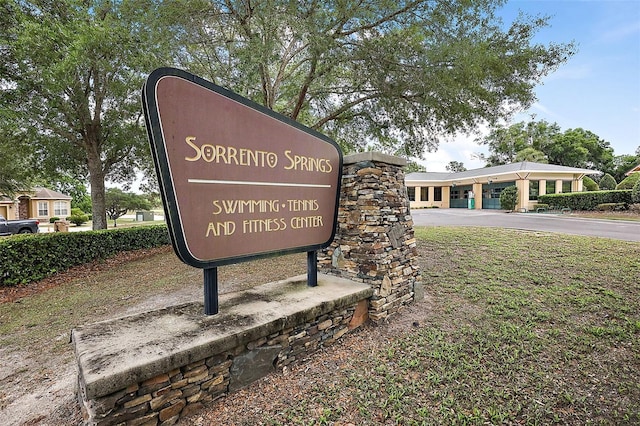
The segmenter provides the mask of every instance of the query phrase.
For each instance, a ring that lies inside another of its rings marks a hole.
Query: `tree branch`
[[[331,114],[321,119],[311,126],[314,129],[319,129],[325,124],[338,118],[342,114],[348,111],[355,106],[365,102],[369,100],[377,98],[380,94],[377,92],[371,94],[352,101],[345,104],[336,110]]]

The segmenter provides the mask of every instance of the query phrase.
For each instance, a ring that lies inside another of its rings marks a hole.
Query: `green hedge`
[[[632,173],[632,174],[628,176],[623,180],[616,186],[616,189],[620,190],[625,189],[633,189],[634,185],[638,182],[640,181],[640,173]]]
[[[170,243],[167,225],[150,225],[118,229],[64,233],[52,233],[29,235],[19,235],[0,239],[0,286],[8,286],[26,283],[42,279],[75,266],[98,260],[102,260],[121,252],[162,246]]]
[[[631,204],[631,190],[612,190],[608,191],[598,191],[580,192],[556,194],[548,194],[538,196],[538,202],[551,205],[557,209],[564,208],[569,208],[573,210],[595,210],[599,204],[616,203],[620,203]]]

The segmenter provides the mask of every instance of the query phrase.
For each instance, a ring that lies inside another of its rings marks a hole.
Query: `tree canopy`
[[[467,170],[463,163],[458,161],[450,161],[446,167],[446,170],[450,172],[462,172]]]
[[[635,155],[629,154],[615,156],[613,160],[613,170],[609,172],[616,180],[616,181],[620,182],[625,179],[627,173],[637,165],[640,164],[640,146],[636,151]]]
[[[141,195],[135,194],[136,193],[125,192],[118,188],[110,188],[106,190],[106,209],[108,218],[114,221],[114,227],[117,226],[117,219],[121,217],[131,210],[147,210],[152,208],[152,206],[148,199]]]
[[[9,125],[25,134],[22,140],[28,143],[39,158],[37,164],[52,173],[63,169],[68,176],[88,178],[91,190],[94,229],[106,229],[106,217],[104,205],[105,179],[116,181],[132,179],[141,161],[150,157],[141,114],[139,93],[145,73],[171,59],[160,55],[164,52],[170,52],[165,31],[160,28],[166,20],[162,14],[162,3],[139,0],[109,1],[82,1],[67,0],[54,2],[6,0],[2,2],[0,25],[0,106],[12,113],[0,115],[0,126]]]
[[[590,131],[579,128],[566,130],[562,133],[558,124],[541,121],[520,122],[507,126],[501,126],[493,128],[490,133],[478,141],[489,147],[490,155],[483,157],[488,166],[500,165],[520,161],[530,161],[575,167],[590,168],[605,172],[611,171],[614,166],[613,150],[609,142],[605,141]]]
[[[540,79],[554,70],[575,52],[573,44],[534,44],[535,33],[548,24],[548,18],[522,16],[507,26],[494,14],[505,2],[501,0],[476,0],[472,2],[413,0],[354,0],[304,1],[276,0],[256,2],[248,0],[213,0],[184,32],[184,51],[179,61],[193,72],[333,137],[348,151],[358,151],[368,145],[389,153],[421,157],[424,151],[435,148],[441,136],[474,130],[479,122],[496,123],[512,114],[514,105],[526,107],[535,99],[533,89]]]
[[[2,126],[0,120],[0,197],[4,196],[12,199],[18,191],[29,189],[34,177],[31,174],[31,167],[33,163],[33,155],[24,144],[20,143],[21,132],[15,130],[9,127]],[[2,111],[3,115],[6,112]]]

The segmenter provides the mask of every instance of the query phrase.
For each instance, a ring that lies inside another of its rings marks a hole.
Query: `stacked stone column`
[[[402,158],[371,152],[345,156],[344,161],[340,200],[335,239],[331,245],[318,254],[319,269],[326,273],[369,284],[375,290],[369,305],[369,315],[372,320],[378,322],[399,311],[405,305],[423,296],[417,259],[417,250],[403,169],[407,162]]]

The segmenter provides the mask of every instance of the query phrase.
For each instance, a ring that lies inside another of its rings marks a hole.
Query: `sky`
[[[507,26],[517,17],[519,10],[531,15],[543,14],[551,16],[548,26],[540,30],[534,39],[537,44],[576,42],[578,52],[556,70],[543,79],[543,84],[534,89],[538,100],[530,108],[517,114],[507,125],[530,120],[533,114],[536,121],[543,120],[560,125],[562,132],[574,128],[589,130],[611,144],[615,155],[633,154],[640,145],[640,0],[511,0],[498,12]],[[440,142],[438,151],[424,154],[425,160],[417,160],[431,172],[445,172],[449,161],[461,161],[467,169],[484,168],[485,162],[473,158],[474,153],[487,153],[486,147],[473,142],[478,136],[460,135],[452,139]],[[487,133],[487,128],[477,130]]]

